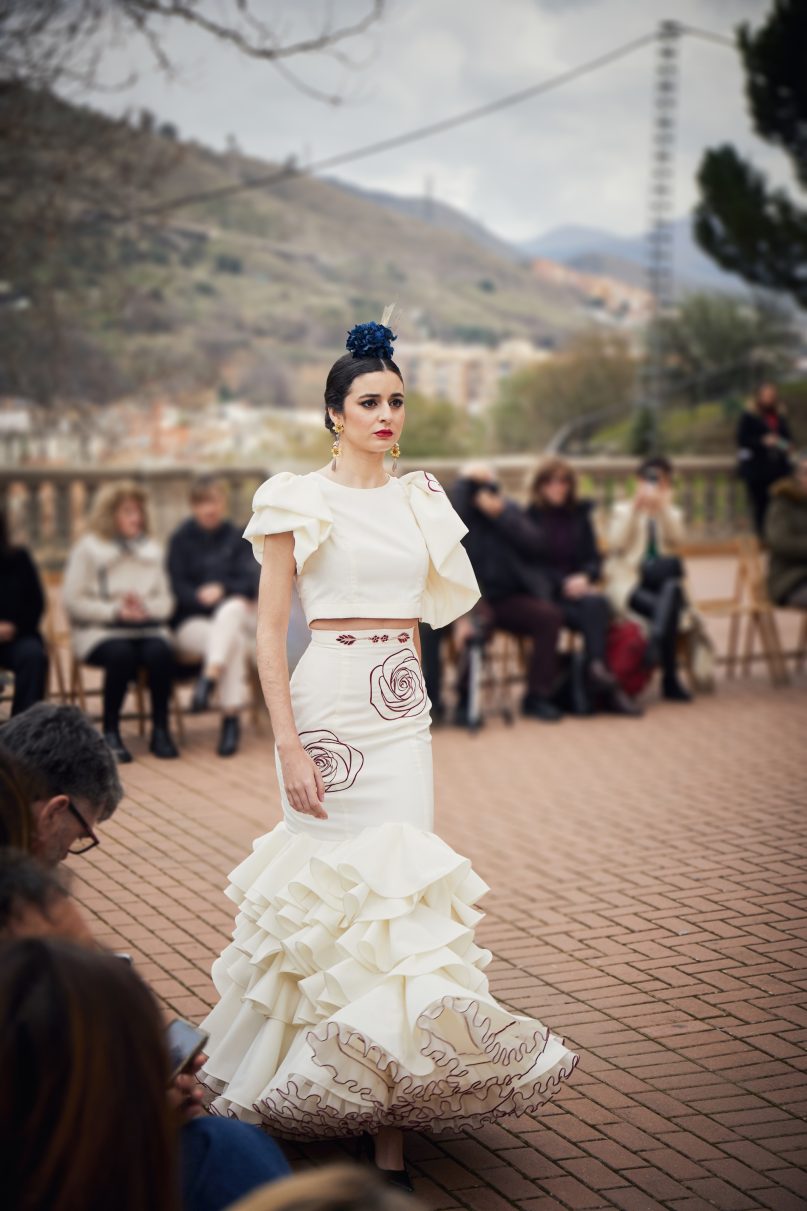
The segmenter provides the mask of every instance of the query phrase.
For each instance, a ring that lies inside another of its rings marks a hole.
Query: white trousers
[[[175,634],[175,646],[180,659],[189,657],[202,658],[206,670],[219,667],[218,686],[220,706],[225,713],[233,713],[244,707],[248,700],[248,670],[250,661],[254,662],[256,622],[256,605],[239,596],[224,600],[211,617],[192,617],[180,624]]]

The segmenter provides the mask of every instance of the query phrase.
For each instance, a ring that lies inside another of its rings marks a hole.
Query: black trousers
[[[685,598],[680,579],[669,579],[656,590],[640,586],[632,592],[628,603],[631,610],[650,620],[650,640],[658,647],[664,679],[670,680],[676,678],[677,660],[677,638],[681,614],[685,604]]]
[[[474,607],[472,615],[483,642],[487,641],[495,630],[501,630],[511,634],[529,636],[532,640],[530,662],[527,672],[527,692],[531,697],[550,698],[558,670],[557,642],[562,622],[561,610],[553,603],[527,594],[518,594],[491,602],[482,598]],[[468,666],[467,653],[463,653],[458,678],[460,699],[468,696]]]
[[[0,645],[0,667],[14,672],[14,693],[12,703],[12,716],[20,713],[44,698],[47,686],[48,660],[43,641],[39,635],[21,637]]]
[[[432,708],[435,715],[441,714],[443,710],[441,687],[441,673],[440,646],[443,638],[450,633],[450,626],[439,628],[434,628],[425,623],[419,623],[419,629],[421,652],[421,665],[427,693],[432,704]]]
[[[751,515],[755,531],[758,537],[764,542],[765,534],[765,522],[770,499],[770,484],[765,481],[752,481],[746,480],[746,488]]]
[[[172,682],[173,656],[171,648],[164,639],[158,637],[116,638],[104,641],[93,648],[85,663],[105,669],[103,696],[103,731],[118,731],[121,708],[129,685],[135,678],[139,669],[144,668],[147,672],[150,690],[153,727],[167,727],[168,707]]]
[[[601,594],[589,594],[577,599],[563,599],[558,602],[558,607],[562,611],[564,625],[574,632],[579,633],[583,636],[586,664],[598,661],[605,663],[607,634],[610,622],[610,608],[607,598]]]

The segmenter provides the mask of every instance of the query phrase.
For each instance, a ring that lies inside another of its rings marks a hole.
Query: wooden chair
[[[696,609],[707,618],[729,618],[729,632],[726,653],[717,659],[726,664],[727,676],[732,679],[736,673],[743,622],[747,620],[749,614],[747,597],[748,581],[748,569],[744,558],[743,539],[735,541],[731,549],[736,558],[736,566],[732,591],[729,596],[707,599],[700,599],[695,602]]]
[[[763,656],[767,663],[773,685],[788,685],[790,680],[776,618],[776,610],[767,593],[766,572],[762,551],[756,538],[747,537],[740,540],[745,566],[749,607],[743,663],[743,671],[747,674],[750,670],[755,636],[759,637]]]

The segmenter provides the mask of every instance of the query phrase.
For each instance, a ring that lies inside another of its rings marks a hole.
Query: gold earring
[[[396,441],[390,451],[393,460],[392,469],[393,474],[397,473],[398,460],[401,453],[399,443]]]
[[[335,472],[337,464],[337,460],[341,452],[340,445],[340,440],[341,434],[344,428],[344,423],[335,422],[334,425],[336,436],[332,444],[332,455],[331,470]]]

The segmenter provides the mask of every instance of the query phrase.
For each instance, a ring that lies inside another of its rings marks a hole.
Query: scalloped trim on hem
[[[240,1107],[227,1100],[225,1084],[204,1071],[199,1078],[217,1097],[210,1110],[214,1113],[261,1122],[282,1139],[320,1139],[374,1132],[383,1126],[438,1132],[461,1128],[474,1129],[507,1116],[534,1112],[554,1096],[579,1063],[579,1056],[565,1049],[564,1042],[536,1020],[511,1018],[497,1031],[481,1003],[473,998],[445,997],[419,1014],[418,1024],[429,1036],[420,1053],[442,1071],[437,1077],[424,1081],[407,1071],[386,1049],[347,1025],[330,1020],[305,1033],[313,1064],[331,1077],[315,1081],[313,1073],[290,1075],[282,1086],[269,1090],[251,1107]],[[461,1057],[449,1042],[426,1024],[435,1023],[448,1011],[463,1017],[474,1051]],[[533,1079],[528,1075],[551,1045],[559,1050],[557,1061]],[[521,1025],[539,1027],[511,1047],[502,1038]],[[339,1073],[353,1065],[365,1068],[368,1076],[364,1082],[350,1075],[340,1080]],[[501,1069],[484,1079],[475,1078],[471,1069],[488,1065]],[[373,1092],[373,1086],[386,1086],[386,1101]]]

